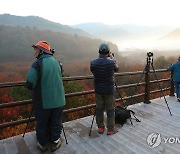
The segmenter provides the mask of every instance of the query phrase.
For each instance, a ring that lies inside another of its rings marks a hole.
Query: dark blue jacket
[[[109,95],[114,94],[114,72],[117,72],[118,70],[118,66],[115,60],[116,59],[111,59],[108,57],[104,55],[100,55],[99,58],[95,59],[96,60],[91,61],[90,69],[94,76],[94,79],[95,93],[103,95]]]
[[[180,61],[178,61],[178,62],[174,64],[169,67],[168,66],[168,71],[173,71],[173,75],[174,73],[173,77],[173,81],[176,82],[180,82]]]

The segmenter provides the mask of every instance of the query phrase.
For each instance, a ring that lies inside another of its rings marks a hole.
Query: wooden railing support
[[[148,104],[151,103],[150,100],[150,63],[147,63],[145,70],[145,84],[146,82],[145,87],[145,92],[144,103]]]

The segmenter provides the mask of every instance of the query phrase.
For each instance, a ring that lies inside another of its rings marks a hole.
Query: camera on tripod
[[[147,57],[152,57],[153,55],[153,53],[152,52],[148,52],[147,55]]]
[[[55,53],[55,49],[53,47],[51,50],[50,48],[50,51],[53,55]]]
[[[114,57],[116,55],[112,52],[109,52],[108,57]]]

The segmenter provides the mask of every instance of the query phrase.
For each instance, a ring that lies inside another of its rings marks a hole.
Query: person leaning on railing
[[[37,146],[40,150],[44,152],[48,150],[47,143],[49,140],[51,143],[51,151],[55,151],[60,147],[62,142],[60,136],[62,128],[62,119],[63,107],[65,104],[65,97],[63,84],[62,79],[62,72],[60,64],[53,56],[52,50],[50,48],[50,44],[45,41],[39,41],[37,44],[32,46],[34,49],[34,55],[37,59],[32,65],[27,76],[27,80],[26,84],[27,88],[33,90],[33,103],[35,107],[35,117],[37,122],[36,127],[36,134],[38,142]]]
[[[169,71],[173,71],[173,79],[175,87],[177,100],[180,102],[180,55],[177,62],[173,64],[169,67],[168,68],[167,70]]]
[[[117,131],[115,128],[115,116],[114,109],[115,105],[114,90],[115,81],[114,80],[114,72],[118,72],[118,66],[116,60],[115,60],[113,55],[110,51],[108,44],[102,43],[99,48],[99,58],[95,59],[96,60],[91,61],[90,66],[91,72],[93,73],[94,77],[95,94],[96,104],[96,122],[98,126],[98,133],[103,134],[105,129],[104,122],[104,110],[106,107],[107,117],[107,135],[115,134]]]

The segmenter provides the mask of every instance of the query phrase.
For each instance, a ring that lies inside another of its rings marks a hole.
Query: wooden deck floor
[[[167,97],[167,100],[172,113],[171,117],[163,98],[153,99],[151,104],[146,104],[142,103],[130,106],[129,108],[133,110],[141,121],[140,123],[134,121],[132,126],[129,121],[122,127],[117,124],[118,133],[107,137],[106,133],[99,135],[97,132],[97,128],[96,123],[94,123],[91,137],[88,136],[90,127],[92,120],[92,116],[87,117],[80,119],[64,123],[64,127],[68,142],[66,145],[63,134],[62,135],[63,143],[60,149],[53,153],[60,154],[97,154],[101,153],[106,154],[143,154],[154,154],[152,153],[161,154],[180,154],[180,103],[173,97]],[[37,154],[41,153],[36,147],[36,139],[35,132],[27,133],[24,139],[22,139],[21,135],[6,139],[0,141],[0,154]],[[152,145],[150,146],[147,141],[147,137],[152,134],[153,132],[155,137],[150,139]],[[159,133],[159,138],[157,137]],[[157,145],[157,147],[152,147]],[[45,153],[50,153],[49,151]]]

